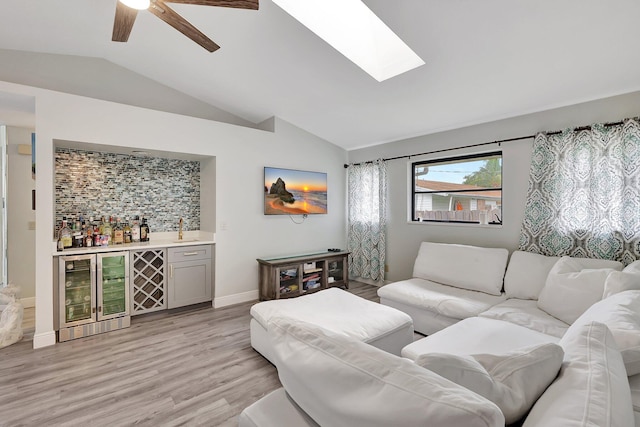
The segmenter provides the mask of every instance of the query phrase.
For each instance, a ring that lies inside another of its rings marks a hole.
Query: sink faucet
[[[183,240],[183,218],[181,217],[179,221],[179,225],[178,240]]]

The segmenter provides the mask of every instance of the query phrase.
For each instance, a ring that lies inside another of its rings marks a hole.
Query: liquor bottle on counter
[[[132,241],[132,229],[130,225],[129,224],[129,218],[125,216],[125,221],[122,227],[123,229],[124,243],[131,243]]]
[[[92,247],[94,242],[93,231],[93,219],[91,216],[89,223],[86,227],[85,236],[85,247]]]
[[[150,231],[147,222],[146,218],[142,217],[142,223],[140,226],[140,241],[143,242],[148,242],[149,240],[149,233]]]
[[[124,232],[120,222],[120,218],[117,218],[115,227],[113,229],[113,243],[117,245],[125,243],[124,242]]]
[[[134,218],[132,227],[131,228],[131,232],[132,242],[140,242],[140,237],[141,239],[140,233],[141,229],[140,228],[139,217],[137,214]]]
[[[102,241],[104,245],[104,240],[106,240],[107,245],[114,242],[112,242],[113,235],[113,231],[111,223],[111,221],[107,222],[105,221],[103,216],[103,225],[102,232],[101,234],[107,238]]]
[[[99,226],[99,235],[103,235],[104,234],[105,218],[106,217],[102,216],[101,219]]]
[[[82,233],[81,224],[79,217],[77,217],[72,223],[72,248],[80,248],[84,246],[84,237]]]
[[[72,246],[72,236],[71,231],[67,225],[67,222],[66,217],[63,217],[61,228],[59,234],[59,238],[62,244],[63,249],[71,248]]]

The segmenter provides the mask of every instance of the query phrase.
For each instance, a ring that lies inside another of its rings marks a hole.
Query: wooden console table
[[[348,287],[348,256],[350,252],[345,251],[337,252],[328,252],[282,257],[258,259],[259,267],[259,297],[261,301],[283,298],[295,297],[331,287],[340,286]]]

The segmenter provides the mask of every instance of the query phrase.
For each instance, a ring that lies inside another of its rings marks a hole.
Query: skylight
[[[380,82],[408,71],[424,64],[423,60],[410,48],[360,0],[272,0],[281,8],[373,77]]]

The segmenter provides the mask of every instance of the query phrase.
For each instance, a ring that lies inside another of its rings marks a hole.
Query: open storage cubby
[[[344,251],[340,252],[327,252],[305,255],[299,255],[273,258],[257,259],[259,264],[260,300],[267,300],[294,297],[318,291],[329,287],[340,286],[348,287],[348,258],[349,252]]]
[[[277,269],[278,289],[278,294],[283,295],[298,293],[300,288],[299,284],[300,270],[299,266],[295,265],[290,266],[284,266]]]

